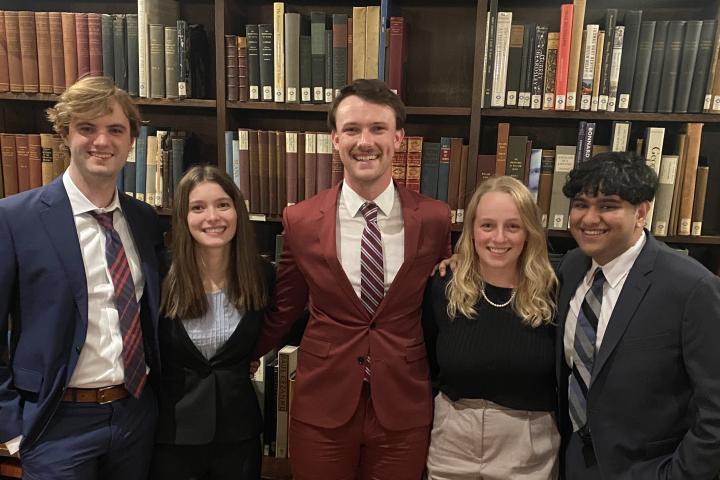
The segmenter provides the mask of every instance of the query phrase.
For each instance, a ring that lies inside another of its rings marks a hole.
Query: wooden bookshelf
[[[698,122],[707,124],[720,123],[720,115],[714,114],[660,113],[616,112],[561,111],[502,108],[490,108],[482,110],[482,116],[488,118],[504,118],[508,119],[521,118],[541,119],[545,120],[556,119],[572,119],[594,121],[635,121],[654,124],[659,122],[663,123],[668,122],[681,123]]]

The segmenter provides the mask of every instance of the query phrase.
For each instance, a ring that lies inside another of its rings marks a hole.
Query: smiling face
[[[70,174],[76,184],[91,185],[102,183],[114,182],[124,166],[133,143],[128,119],[116,100],[110,102],[111,112],[102,116],[90,119],[79,117],[73,118],[69,126],[68,133],[63,139],[71,154]]]
[[[351,188],[368,199],[372,200],[387,187],[392,177],[392,161],[395,150],[400,147],[404,134],[403,129],[396,130],[395,111],[389,106],[367,102],[354,94],[344,99],[337,108],[335,119],[336,128],[332,132],[333,145],[339,152],[345,171],[344,179]]]
[[[528,235],[515,202],[510,194],[498,191],[490,191],[481,197],[477,207],[473,228],[473,235],[475,250],[478,256],[482,274],[487,281],[496,285],[500,285],[510,279],[514,281],[518,271],[518,261],[523,251]]]
[[[569,217],[570,231],[583,252],[594,259],[598,264],[603,265],[617,257],[631,247],[640,238],[649,206],[649,202],[643,202],[636,206],[621,198],[617,195],[605,195],[599,192],[596,196],[589,196],[585,194],[581,194],[572,199]]]
[[[237,213],[232,198],[215,182],[205,181],[195,186],[189,193],[187,222],[190,233],[194,240],[198,249],[206,249],[229,248],[230,243],[235,235],[237,227]]]

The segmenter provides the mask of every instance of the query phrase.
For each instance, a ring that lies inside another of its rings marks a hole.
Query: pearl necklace
[[[512,292],[509,299],[505,302],[501,304],[499,304],[495,303],[488,298],[485,292],[485,286],[483,285],[481,289],[481,293],[486,302],[492,306],[498,308],[503,308],[507,306],[512,302],[514,298],[516,293],[516,289],[512,289]]]

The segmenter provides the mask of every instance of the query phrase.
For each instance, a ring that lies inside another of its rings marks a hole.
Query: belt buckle
[[[104,392],[108,391],[117,387],[113,385],[114,386],[110,386],[102,387],[97,389],[97,404],[101,405],[108,404],[112,402],[112,400],[105,400],[105,397]]]

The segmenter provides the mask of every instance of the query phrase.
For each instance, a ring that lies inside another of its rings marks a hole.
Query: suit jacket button
[[[371,323],[369,327],[371,328],[369,329],[375,329],[376,327],[376,322],[374,321],[372,322]]]
[[[357,357],[357,361],[360,365],[364,364],[364,357],[360,356],[362,357]]]
[[[77,354],[78,352],[78,355],[81,351],[81,347],[80,346],[76,346],[75,349]]]

